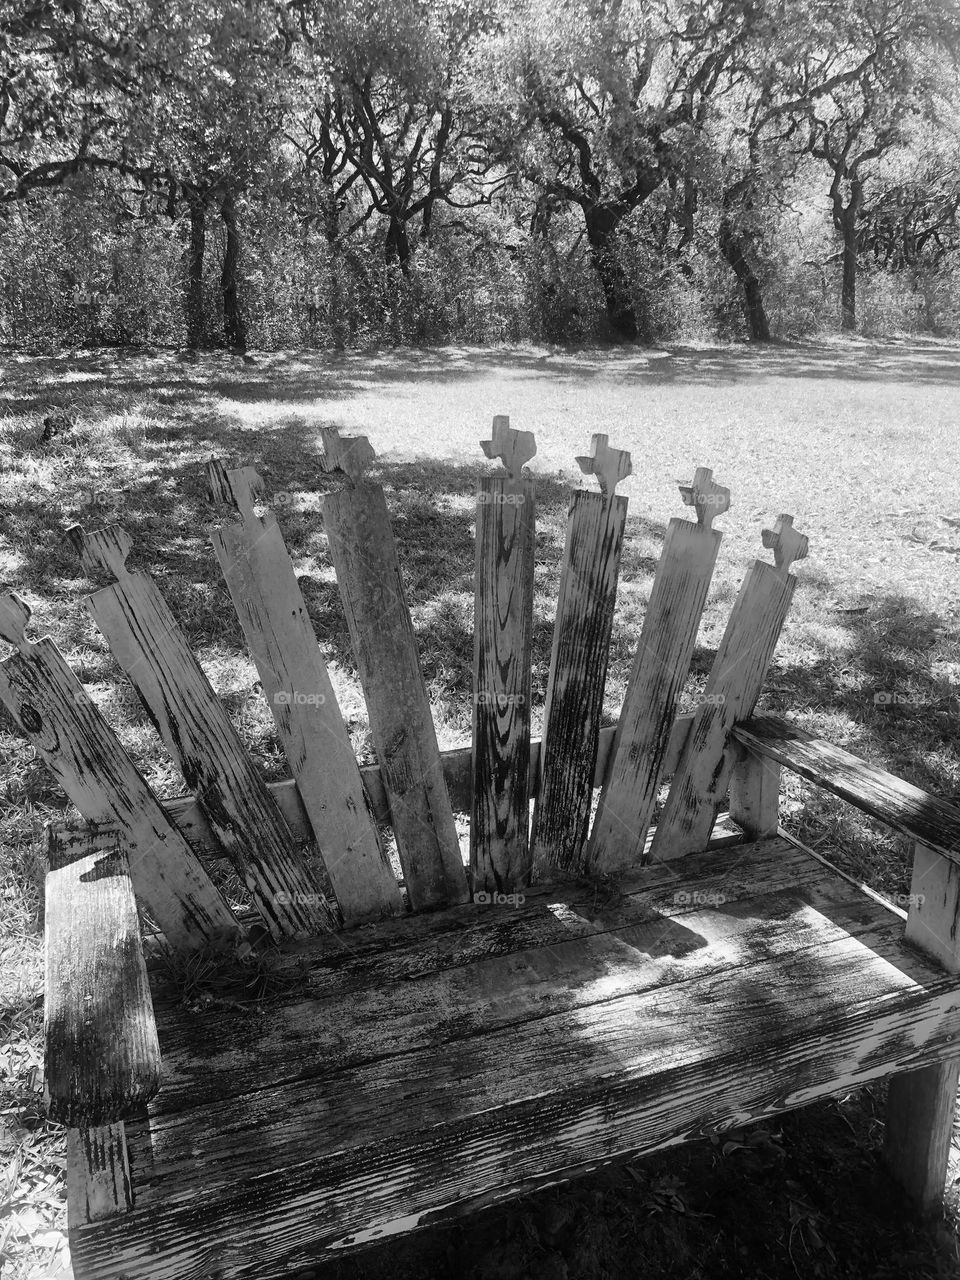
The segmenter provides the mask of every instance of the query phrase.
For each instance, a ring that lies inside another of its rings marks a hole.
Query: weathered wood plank
[[[685,501],[696,509],[697,521],[670,520],[618,722],[609,771],[606,775],[585,856],[586,868],[593,873],[615,873],[640,861],[661,782],[665,772],[667,750],[681,692],[688,670],[722,535],[711,528],[711,521],[729,507],[729,490],[714,483],[710,469],[698,468],[692,485],[680,488]]]
[[[469,814],[472,802],[472,748],[468,746],[445,750],[441,754],[441,765],[452,805],[459,812]],[[194,847],[216,853],[218,848],[215,838],[194,798],[188,795],[165,800],[166,809]],[[297,840],[310,840],[311,830],[307,814],[295,783],[288,780],[268,783],[268,787]],[[390,823],[389,800],[379,764],[361,765],[361,775],[371,811],[377,822]],[[677,718],[671,731],[663,763],[662,777],[666,778],[675,771],[693,720],[692,713]],[[594,787],[600,786],[605,775],[614,739],[615,728],[607,727],[600,731],[598,755],[594,775]],[[535,792],[539,768],[540,738],[531,740],[530,773],[531,795]]]
[[[480,442],[487,457],[502,459],[507,474],[480,478],[477,495],[474,632],[473,795],[470,829],[470,863],[474,892],[512,892],[528,884],[531,872],[530,828],[530,712],[535,518],[533,481],[521,468],[536,453],[532,433],[512,430],[506,417],[495,417],[492,440]]]
[[[88,844],[86,852],[61,861],[55,853],[46,877],[44,935],[45,977],[45,1104],[51,1119],[76,1127],[109,1125],[130,1115],[159,1091],[161,1078],[160,1050],[140,936],[139,921],[126,854],[118,844],[106,852]]]
[[[545,707],[539,784],[533,822],[532,859],[534,876],[539,879],[582,871],[582,852],[588,828],[619,568],[628,503],[626,498],[615,496],[611,485],[631,472],[629,453],[608,449],[606,435],[593,435],[593,457],[577,459],[583,469],[600,475],[601,494],[578,492],[572,495],[568,518]]]
[[[67,1184],[68,1218],[70,1229],[126,1213],[134,1207],[124,1123],[118,1122],[97,1128],[67,1129]]]
[[[737,724],[732,736],[744,746],[799,774],[954,863],[960,863],[960,807],[933,795],[784,720],[770,716],[758,716]]]
[[[564,1177],[611,1159],[704,1135],[715,1127],[770,1115],[857,1087],[911,1061],[936,1060],[960,1028],[960,993],[950,979],[939,980],[918,960],[912,978],[866,952],[854,938],[747,969],[646,996],[597,1001],[591,1021],[562,1015],[430,1050],[372,1064],[337,1081],[263,1091],[166,1122],[157,1114],[130,1139],[134,1151],[152,1141],[152,1175],[126,1231],[108,1223],[71,1234],[73,1257],[98,1277],[96,1252],[131,1276],[160,1280],[184,1276],[209,1247],[211,1217],[218,1223],[216,1264],[225,1280],[306,1265],[365,1241],[434,1223],[490,1194],[506,1197],[529,1187],[531,1179]],[[316,1136],[304,1160],[303,1132]]]
[[[774,531],[764,531],[764,545],[774,548],[776,567],[757,560],[748,572],[732,610],[678,767],[656,830],[651,857],[665,859],[681,857],[702,847],[727,790],[738,747],[729,741],[733,725],[751,715],[792,600],[797,579],[788,571],[792,558],[806,554],[806,538],[792,529],[792,516],[780,516]]]
[[[942,1204],[948,1166],[960,1071],[960,1059],[956,1058],[895,1076],[889,1081],[885,1158],[893,1173],[926,1216],[937,1212]],[[904,938],[932,958],[951,975],[960,972],[960,867],[926,846],[915,844],[911,898]]]
[[[113,573],[117,580],[88,596],[88,608],[136,690],[170,753],[179,766],[218,841],[243,878],[265,923],[275,937],[333,927],[336,921],[317,877],[298,855],[293,838],[256,765],[244,749],[229,718],[150,575],[129,572],[124,561],[131,541],[117,525],[87,534],[76,525],[67,531],[87,570]]]
[[[729,799],[730,816],[743,830],[748,839],[755,840],[775,834],[779,826],[780,765],[768,758],[741,746],[737,753],[730,778]]]
[[[177,827],[173,824],[50,638],[31,643],[24,634],[30,611],[22,600],[10,594],[0,597],[0,635],[18,650],[0,665],[0,697],[19,727],[84,818],[93,823],[114,825],[123,838],[136,896],[174,947],[185,949],[222,945],[237,939],[241,931],[237,920]],[[50,851],[55,857],[58,845],[54,834]]]
[[[288,762],[345,922],[351,924],[397,914],[404,909],[399,889],[367,805],[360,772],[279,526],[272,511],[259,518],[253,510],[254,486],[263,487],[253,468],[225,469],[217,459],[207,465],[209,488],[214,499],[236,506],[241,519],[213,531],[210,538],[261,681]]]
[[[477,921],[463,938],[434,938],[403,950],[391,948],[373,968],[370,956],[351,957],[341,965],[310,965],[304,953],[298,958],[306,970],[301,988],[271,1005],[269,1020],[251,1035],[251,1014],[236,1008],[204,1007],[201,1015],[185,1011],[173,1000],[158,1002],[165,1066],[164,1115],[291,1080],[355,1069],[365,1061],[449,1042],[563,1012],[588,1009],[601,989],[605,999],[659,989],[748,965],[762,944],[770,959],[850,935],[859,937],[865,946],[881,946],[896,926],[878,906],[864,919],[863,898],[841,882],[839,895],[819,864],[777,840],[768,851],[744,850],[736,877],[717,860],[717,873],[704,881],[680,878],[602,907],[555,898],[539,910],[489,911],[493,919]]]
[[[414,911],[466,900],[468,889],[452,810],[446,786],[428,697],[420,667],[414,631],[403,588],[397,552],[382,486],[362,481],[362,468],[373,455],[364,437],[343,441],[335,431],[324,431],[325,465],[352,480],[343,490],[324,496],[323,520],[365,698],[373,740],[387,797],[409,901]]]

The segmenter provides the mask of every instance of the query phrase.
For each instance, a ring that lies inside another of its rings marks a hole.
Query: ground
[[[689,693],[703,682],[743,571],[761,549],[760,532],[786,510],[811,540],[792,614],[761,703],[937,793],[960,798],[960,508],[956,477],[960,349],[934,344],[843,342],[770,348],[678,347],[652,351],[463,350],[258,356],[251,366],[217,355],[186,363],[168,352],[0,358],[0,488],[2,579],[33,606],[33,636],[51,633],[156,790],[172,796],[183,786],[82,605],[86,583],[63,529],[120,519],[135,536],[131,564],[152,570],[250,749],[273,778],[284,774],[284,762],[205,533],[216,514],[204,498],[203,462],[212,454],[257,465],[288,542],[359,753],[370,755],[362,703],[319,517],[319,427],[366,433],[378,452],[442,747],[469,740],[474,484],[485,464],[478,446],[496,412],[537,434],[538,524],[534,715],[542,709],[568,491],[595,430],[633,453],[629,519],[607,693],[607,722],[614,723],[666,522],[685,513],[675,484],[705,464],[733,491],[717,570],[696,652]],[[942,1276],[957,1274],[957,1214],[921,1231],[905,1213],[878,1160],[883,1090],[876,1089],[751,1130],[619,1167],[327,1268],[326,1277],[623,1280],[627,1277]],[[64,810],[63,795],[3,714],[0,723],[4,776],[0,814],[0,1157],[0,1262],[5,1280],[64,1275],[62,1133],[42,1120],[41,996],[42,872],[38,841],[44,821]],[[845,869],[892,898],[910,888],[905,843],[792,777],[782,800],[784,822],[815,848],[833,847]]]

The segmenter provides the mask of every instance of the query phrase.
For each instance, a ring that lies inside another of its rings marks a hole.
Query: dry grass
[[[534,684],[535,710],[542,707],[568,489],[580,476],[573,461],[597,429],[633,452],[636,475],[622,487],[632,500],[607,695],[608,716],[616,714],[666,521],[682,512],[674,481],[707,464],[734,492],[720,559],[696,654],[691,684],[704,679],[743,570],[760,549],[760,530],[787,509],[810,538],[811,552],[764,702],[941,795],[960,795],[957,724],[960,681],[960,503],[952,486],[960,349],[931,345],[842,343],[760,351],[692,347],[653,352],[447,351],[346,356],[269,356],[248,367],[217,356],[186,366],[169,355],[9,358],[0,383],[0,502],[4,511],[2,579],[34,608],[34,635],[51,633],[157,792],[170,796],[183,788],[177,773],[83,608],[84,581],[63,527],[120,518],[137,539],[130,563],[152,569],[249,748],[274,778],[286,772],[273,727],[206,539],[202,463],[212,453],[258,465],[284,530],[359,753],[370,753],[362,702],[318,515],[320,426],[365,431],[379,453],[442,746],[458,745],[469,736],[469,673],[472,651],[472,493],[483,460],[477,445],[497,411],[538,436],[538,550]],[[0,747],[6,763],[0,817],[0,1160],[11,1162],[0,1188],[0,1256],[10,1280],[53,1275],[62,1261],[62,1155],[58,1133],[41,1118],[41,870],[37,838],[45,819],[65,807],[62,794],[5,717],[0,718]],[[787,819],[812,845],[835,846],[848,869],[888,895],[908,890],[904,844],[794,778],[785,797]]]

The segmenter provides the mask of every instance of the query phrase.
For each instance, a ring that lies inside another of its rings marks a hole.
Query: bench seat
[[[215,976],[189,993],[155,960],[150,973],[164,1074],[160,1095],[126,1125],[133,1207],[126,1213],[85,1224],[72,1212],[71,1252],[84,1277],[202,1280],[290,1275],[364,1244],[440,1221],[632,1153],[642,1153],[848,1091],[859,1084],[956,1055],[960,1023],[960,981],[902,943],[904,915],[783,834],[635,870],[608,891],[586,882],[528,889],[522,902],[474,903],[282,945],[268,971],[246,968],[232,984]]]

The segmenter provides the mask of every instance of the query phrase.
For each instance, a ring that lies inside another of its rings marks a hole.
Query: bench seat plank
[[[537,910],[570,922],[570,940],[445,967],[441,951],[421,975],[396,981],[372,1027],[369,1007],[348,1018],[358,999],[348,976],[345,990],[317,1001],[317,1075],[284,1082],[268,1059],[297,1057],[283,1039],[261,1049],[260,1088],[177,1110],[175,1078],[149,1109],[149,1120],[127,1122],[134,1204],[120,1229],[111,1220],[71,1230],[71,1251],[78,1280],[94,1277],[248,1277],[291,1273],[366,1242],[413,1229],[626,1155],[702,1135],[720,1123],[741,1123],[847,1090],[896,1070],[948,1058],[960,1026],[960,982],[898,944],[902,916],[855,892],[849,881],[780,838],[726,851],[728,901],[673,901],[665,869],[650,868],[652,889],[626,895],[649,916],[617,929],[615,905],[594,916],[574,885],[530,898]],[[207,1012],[198,1017],[189,1055],[212,1066],[238,1048],[204,1040]],[[500,931],[511,908],[474,908],[477,933]],[[172,1071],[188,1051],[170,1047]],[[320,1032],[320,1010],[336,1034]],[[520,995],[522,1008],[512,1015],[508,1005]],[[165,1014],[159,1027],[167,1059]],[[411,922],[388,922],[394,933]]]

